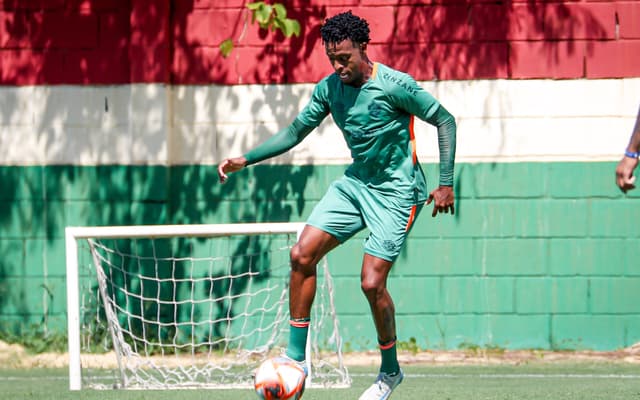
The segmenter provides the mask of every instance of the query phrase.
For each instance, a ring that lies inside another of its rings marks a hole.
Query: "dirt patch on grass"
[[[562,362],[615,362],[640,364],[640,344],[630,348],[614,351],[601,352],[595,351],[554,351],[532,350],[503,350],[485,349],[450,351],[425,351],[416,353],[400,352],[398,356],[401,364],[444,365],[516,365],[525,363]],[[347,365],[378,365],[380,361],[380,355],[376,352],[347,354],[345,357]]]
[[[399,359],[402,364],[447,365],[498,365],[502,364],[515,365],[526,363],[561,362],[615,362],[640,364],[640,343],[630,347],[615,351],[600,352],[596,351],[561,351],[484,349],[445,351],[399,352]],[[68,368],[69,358],[67,353],[49,353],[31,354],[21,346],[0,341],[0,366],[7,368],[33,368],[37,367],[52,368]],[[380,360],[378,351],[368,352],[348,353],[344,355],[345,364],[349,366],[377,366]],[[87,368],[117,368],[117,360],[113,352],[99,355],[82,355],[82,365]]]
[[[68,366],[68,354],[52,353],[31,354],[21,346],[16,344],[10,344],[0,341],[0,366],[6,369],[43,367],[50,368],[60,368]]]

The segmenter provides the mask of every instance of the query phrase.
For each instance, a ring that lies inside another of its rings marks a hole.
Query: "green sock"
[[[398,373],[400,369],[397,357],[397,353],[396,338],[390,341],[384,342],[379,341],[379,345],[381,354],[382,361],[381,363],[380,372],[389,374],[393,374]]]
[[[290,358],[297,361],[305,361],[306,346],[308,333],[310,322],[310,318],[297,318],[290,320],[290,325],[289,342],[285,354]]]

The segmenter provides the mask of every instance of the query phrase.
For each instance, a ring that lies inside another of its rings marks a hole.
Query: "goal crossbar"
[[[289,223],[246,223],[224,224],[197,224],[173,225],[104,226],[78,227],[66,227],[65,232],[67,238],[81,239],[92,238],[112,239],[123,238],[159,238],[175,236],[196,237],[209,237],[233,235],[251,235],[269,233],[300,233],[305,224],[297,222]]]

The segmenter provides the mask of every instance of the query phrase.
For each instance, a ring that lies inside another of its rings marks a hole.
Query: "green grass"
[[[516,366],[405,366],[406,378],[393,395],[392,400],[412,399],[465,400],[595,400],[640,399],[640,366],[628,363],[539,363]],[[222,400],[257,399],[252,390],[204,390],[158,391],[86,390],[71,393],[68,389],[67,371],[62,369],[41,369],[15,370],[0,370],[0,391],[3,399],[67,400],[76,399],[125,400],[130,399],[145,400],[196,400],[209,399]],[[336,399],[357,399],[359,395],[373,380],[374,368],[352,368],[353,386],[348,389],[308,389],[305,393],[303,400]]]

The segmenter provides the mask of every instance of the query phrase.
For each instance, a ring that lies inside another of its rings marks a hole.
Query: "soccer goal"
[[[235,388],[252,386],[253,372],[264,359],[282,353],[288,337],[289,324],[288,299],[289,251],[305,224],[297,223],[258,223],[250,224],[66,227],[66,249],[70,390],[78,390],[84,387],[141,389],[180,388]],[[343,387],[350,385],[350,378],[343,362],[338,322],[334,306],[332,279],[325,259],[318,266],[318,280],[307,350],[310,372],[308,386]]]

